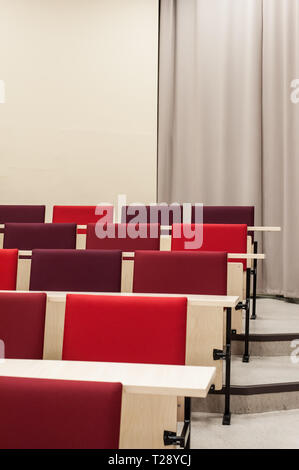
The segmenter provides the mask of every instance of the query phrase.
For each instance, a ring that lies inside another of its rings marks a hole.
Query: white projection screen
[[[116,203],[117,194],[126,194],[129,202],[151,202],[156,200],[157,100],[158,46],[158,0],[0,0],[0,79],[5,86],[5,99],[0,104],[0,204],[47,204],[48,218],[53,204],[96,204],[102,202]]]

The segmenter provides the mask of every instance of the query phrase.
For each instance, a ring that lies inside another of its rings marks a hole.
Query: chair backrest
[[[247,225],[243,224],[188,224],[186,233],[193,231],[194,234],[197,231],[202,231],[202,239],[203,241],[201,247],[191,251],[223,251],[229,253],[247,253]],[[192,238],[187,238],[184,234],[184,223],[179,226],[173,226],[171,244],[171,249],[174,251],[180,251],[185,250],[185,243],[192,242]],[[246,260],[233,259],[232,262],[242,262],[244,270],[246,270]]]
[[[75,206],[65,206],[57,205],[53,207],[53,223],[74,223],[78,225],[86,225],[90,223],[96,223],[100,221],[105,216],[105,222],[113,223],[113,214],[114,206],[81,206],[77,205]],[[78,233],[86,233],[86,229],[78,229]],[[96,214],[96,209],[98,213],[99,208],[102,212],[102,215]]]
[[[185,365],[186,329],[186,320],[187,298],[161,298],[151,297],[67,295],[63,349],[62,359],[69,360],[163,364],[174,364]]]
[[[160,246],[160,224],[108,224],[103,227],[103,231],[107,234],[106,238],[100,238],[97,236],[95,224],[89,224],[87,227],[87,233],[86,248],[91,249],[114,250],[112,249],[120,250],[124,252],[132,252],[138,250],[159,250]],[[139,236],[136,238],[132,238],[132,235],[135,236],[135,230]]]
[[[122,260],[120,251],[78,250],[33,250],[32,255],[30,283],[30,290],[41,291],[52,291],[97,292],[120,292],[121,286],[121,266]]]
[[[58,224],[48,223],[44,224],[40,223],[20,223],[16,224],[10,223],[5,226],[4,239],[4,248],[17,248],[20,250],[31,250],[36,248],[45,249],[76,249],[76,224]]]
[[[255,206],[211,206],[203,205],[203,223],[208,224],[245,224],[248,226],[254,226],[254,216]],[[193,205],[192,209],[192,213],[191,222],[195,224],[195,208]],[[248,233],[253,235],[253,232]]]
[[[0,377],[0,448],[5,449],[114,449],[119,447],[120,419],[121,415],[122,383],[112,383],[63,380],[5,377]]]
[[[46,294],[42,293],[6,293],[0,292],[0,340],[4,341],[5,351],[5,357],[9,359],[42,359],[43,353],[46,301]]]
[[[13,223],[43,223],[45,219],[45,205],[0,205],[0,224]]]
[[[0,290],[15,290],[16,288],[17,279],[18,257],[18,249],[0,249]]]
[[[148,205],[144,206],[138,205],[128,205],[122,207],[121,220],[122,223],[128,223],[132,221],[137,215],[140,223],[158,223],[161,225],[171,225],[174,223],[183,223],[183,205],[175,206],[170,205],[166,206],[159,204],[161,205]]]
[[[219,252],[189,252],[185,251],[179,252],[153,252],[137,251],[135,254],[134,269],[133,292],[146,293],[163,293],[186,294],[209,295],[227,295],[227,253]]]

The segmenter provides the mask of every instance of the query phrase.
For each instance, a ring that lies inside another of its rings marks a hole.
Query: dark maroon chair
[[[113,235],[115,237],[98,238],[96,231],[96,224],[87,224],[87,232],[86,249],[118,250],[125,252],[133,252],[137,250],[160,250],[160,224],[138,224],[138,228],[136,224],[106,224],[103,227],[106,233]],[[146,234],[146,237],[130,238],[130,226],[141,234]],[[126,233],[125,237],[121,236]]]
[[[36,248],[45,249],[76,249],[76,224],[65,224],[49,223],[45,224],[41,223],[10,223],[5,225],[4,240],[3,248],[16,248],[20,250],[31,250]]]
[[[32,257],[30,283],[30,290],[35,291],[60,291],[83,292],[120,292],[121,288],[121,252],[115,250],[111,251],[97,250],[33,250]]]
[[[12,359],[42,359],[43,355],[44,332],[45,326],[46,294],[42,293],[4,293],[0,292],[0,340],[4,341],[5,351],[5,358]]]
[[[0,205],[0,224],[13,223],[43,223],[45,219],[45,205]]]
[[[227,253],[221,252],[166,252],[161,251],[157,252],[153,252],[137,251],[135,254],[134,269],[133,292],[146,293],[157,293],[219,295],[227,295]]]
[[[199,223],[210,224],[245,224],[248,226],[254,226],[254,206],[211,206],[203,205],[203,221]],[[192,210],[191,223],[196,223],[195,218],[195,208],[196,207],[192,206]],[[248,234],[253,236],[253,231]]]
[[[0,449],[118,449],[119,443],[122,393],[122,384],[114,383],[44,379],[5,377],[0,377]]]
[[[122,206],[121,221],[123,223],[129,223],[138,215],[138,223],[158,223],[163,226],[167,225],[171,225],[174,223],[183,223],[183,207],[182,205],[171,207],[170,205],[166,206],[160,205],[149,205],[145,206],[137,205]],[[172,233],[167,229],[162,230],[161,234],[167,234]]]

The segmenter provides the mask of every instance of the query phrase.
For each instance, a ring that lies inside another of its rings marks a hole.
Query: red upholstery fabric
[[[203,230],[203,245],[196,251],[224,251],[228,253],[247,253],[247,225],[243,224],[191,224],[192,230]],[[173,229],[171,245],[172,250],[176,251],[185,249],[185,242],[193,241],[185,237],[182,229],[180,238],[175,238],[174,233],[179,229],[173,226]],[[246,260],[240,260],[234,259],[228,261],[238,262],[242,262],[244,270],[246,270]]]
[[[76,224],[57,224],[49,223],[45,224],[37,223],[24,224],[19,223],[17,224],[8,224],[5,226],[4,241],[4,248],[17,248],[20,250],[31,250],[36,248],[47,249],[76,249]]]
[[[0,290],[15,290],[16,288],[17,277],[18,257],[18,249],[0,249]]]
[[[122,260],[120,251],[86,250],[33,250],[32,257],[30,283],[30,290],[45,291],[102,292],[120,292],[121,288],[121,268]]]
[[[189,252],[185,251],[179,252],[150,252],[139,251],[135,252],[134,271],[133,292],[148,293],[167,293],[209,295],[227,295],[227,253],[217,252]]]
[[[143,217],[142,220],[137,220],[141,223],[158,223],[162,225],[171,225],[174,223],[181,223],[183,220],[183,206],[181,205],[179,206],[180,212],[175,208],[177,207],[168,206],[169,212],[169,221],[164,221],[162,215],[167,207],[160,205],[155,205],[151,206],[149,205],[145,206],[137,205],[133,205],[129,206],[122,206],[122,212],[121,219],[122,223],[128,223],[137,216],[142,218],[144,211],[144,207],[146,212],[146,217]],[[156,220],[150,220],[151,213]],[[133,212],[133,214],[128,214],[128,208],[130,212]]]
[[[203,205],[203,224],[245,224],[248,226],[254,226],[254,206],[209,206]],[[192,210],[192,215],[191,222],[195,224],[195,208],[193,205]],[[253,235],[253,232],[248,233]]]
[[[7,449],[114,449],[119,447],[119,438],[122,390],[122,384],[115,383],[59,380],[5,377],[0,377],[0,448]]]
[[[78,225],[86,225],[90,223],[97,223],[101,218],[105,216],[105,222],[113,223],[113,206],[100,206],[105,211],[102,216],[95,213],[97,206],[53,206],[53,223],[74,223]],[[86,233],[86,229],[78,229],[78,233]]]
[[[138,215],[138,223],[158,223],[161,225],[171,225],[174,223],[183,223],[183,207],[181,204],[178,208],[169,206],[165,206],[161,205],[152,205],[142,206],[138,205],[124,206],[122,207],[121,222],[124,223],[128,223],[132,221]],[[168,229],[161,230],[162,235],[170,233]],[[128,210],[130,213],[129,215]]]
[[[4,341],[5,347],[5,357],[9,359],[42,359],[43,355],[44,332],[45,324],[46,294],[42,293],[0,293],[0,339]]]
[[[43,205],[0,205],[0,224],[13,223],[43,223],[45,219],[45,206]]]
[[[67,295],[63,350],[63,360],[70,360],[142,363],[174,364],[181,365],[185,364],[186,320],[187,298],[165,298],[118,296]]]
[[[95,224],[89,224],[87,227],[87,232],[86,249],[100,249],[104,250],[106,249],[110,250],[114,249],[126,252],[132,252],[138,250],[159,250],[160,246],[160,224],[141,224],[137,225],[127,224],[107,224],[104,229],[109,233],[115,233],[115,238],[98,238],[96,234],[96,228]],[[139,237],[134,239],[130,238],[128,228],[130,231],[130,226],[141,234],[146,233],[148,237],[144,238]],[[152,235],[158,234],[155,238],[150,238],[152,228]],[[126,237],[122,238],[122,233],[127,233]]]

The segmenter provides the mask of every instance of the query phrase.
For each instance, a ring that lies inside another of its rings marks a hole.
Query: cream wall
[[[0,203],[45,203],[49,207],[55,204],[88,204],[115,201],[118,194],[127,194],[129,202],[150,202],[156,200],[157,59],[158,55],[158,0],[0,0],[0,80],[5,80],[6,104],[0,104]]]

